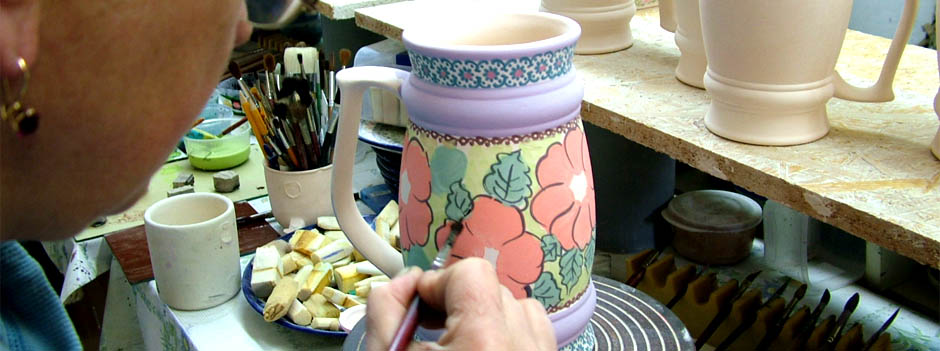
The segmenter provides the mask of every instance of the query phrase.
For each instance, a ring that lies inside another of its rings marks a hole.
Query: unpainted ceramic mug
[[[852,0],[754,0],[742,1],[720,0],[699,0],[703,39],[708,61],[704,83],[712,100],[705,117],[705,125],[711,132],[728,139],[757,145],[792,145],[810,142],[825,136],[829,131],[826,103],[832,97],[865,102],[881,102],[894,100],[892,85],[902,52],[910,35],[917,8],[917,0],[906,0],[898,27],[877,82],[869,88],[861,88],[848,84],[835,69],[847,29],[852,7]]]
[[[226,301],[237,293],[241,283],[238,236],[233,202],[225,196],[212,193],[190,193],[163,199],[150,206],[144,214],[146,236],[154,275],[160,299],[172,308],[183,310],[198,310],[213,307]]]

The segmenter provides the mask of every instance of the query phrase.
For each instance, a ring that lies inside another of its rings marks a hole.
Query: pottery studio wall
[[[901,2],[895,1],[873,0],[855,0],[850,20],[849,28],[858,31],[890,38],[894,35],[898,20],[901,14]],[[918,12],[909,44],[919,44],[927,37],[927,33],[923,27],[925,24],[934,23],[935,1],[920,1]]]

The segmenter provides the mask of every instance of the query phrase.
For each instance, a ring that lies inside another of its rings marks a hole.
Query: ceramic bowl
[[[685,193],[674,198],[662,213],[664,219],[672,225],[674,230],[673,246],[680,255],[703,264],[724,265],[737,263],[749,256],[756,228],[761,221],[762,209],[755,201],[743,195],[727,191],[713,190],[699,190]]]

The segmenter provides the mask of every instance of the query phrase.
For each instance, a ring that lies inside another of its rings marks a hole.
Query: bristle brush
[[[265,54],[264,58],[263,58],[265,70],[265,76],[267,96],[269,100],[274,101],[276,94],[276,85],[274,81],[274,72],[276,68],[277,64],[275,57],[271,54]]]

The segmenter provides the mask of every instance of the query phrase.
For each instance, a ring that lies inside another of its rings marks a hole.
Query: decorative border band
[[[563,305],[559,306],[551,306],[546,310],[548,314],[550,314],[561,311],[570,307],[576,302],[580,300],[588,289],[585,288],[573,298],[568,301]]]
[[[581,117],[577,117],[557,127],[524,135],[514,135],[507,137],[469,137],[455,136],[447,134],[442,134],[436,131],[425,129],[413,123],[409,124],[409,128],[413,133],[425,138],[431,138],[440,143],[455,144],[461,146],[476,146],[481,145],[487,147],[495,145],[511,145],[540,140],[552,137],[559,134],[564,134],[572,130],[580,128]]]
[[[529,85],[553,79],[564,75],[571,71],[574,52],[574,44],[562,49],[540,53],[533,56],[528,56],[503,60],[499,59],[487,60],[458,60],[422,55],[409,50],[409,54],[412,65],[412,74],[425,81],[442,86],[475,89],[487,89],[517,87]]]

